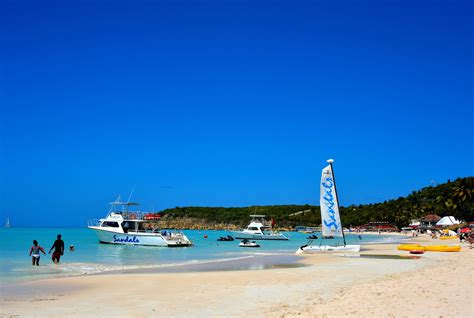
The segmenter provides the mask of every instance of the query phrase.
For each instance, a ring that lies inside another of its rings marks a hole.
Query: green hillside
[[[474,221],[474,206],[473,201],[474,177],[465,177],[434,186],[427,187],[413,192],[407,196],[381,203],[341,207],[341,215],[342,221],[345,226],[351,225],[355,226],[375,221],[387,221],[400,227],[405,226],[413,219],[433,213],[441,216],[452,215],[459,219]],[[318,226],[321,222],[319,206],[301,205],[277,205],[273,206],[257,206],[224,208],[226,207],[179,207],[168,209],[162,211],[166,220],[194,219],[215,224],[229,224],[242,227],[248,224],[250,214],[264,214],[269,218],[275,218],[278,228],[292,228],[297,225]]]

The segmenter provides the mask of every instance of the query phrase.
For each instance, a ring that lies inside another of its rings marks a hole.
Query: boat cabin
[[[149,214],[135,210],[131,210],[130,207],[139,205],[138,203],[128,202],[122,202],[118,199],[115,201],[110,203],[111,207],[107,216],[103,219],[96,221],[96,224],[90,224],[96,226],[100,228],[107,228],[115,232],[123,233],[127,233],[152,232],[152,229],[145,226],[148,220],[144,220],[144,216]]]
[[[250,233],[257,234],[261,234],[263,235],[265,231],[268,231],[272,229],[271,224],[268,224],[265,219],[265,215],[250,215],[251,219],[250,223],[244,231]]]
[[[145,232],[149,229],[144,226],[144,222],[141,220],[121,220],[123,221],[115,220],[109,220],[105,219],[100,223],[99,227],[105,227],[118,228],[122,229],[123,233],[134,232]]]

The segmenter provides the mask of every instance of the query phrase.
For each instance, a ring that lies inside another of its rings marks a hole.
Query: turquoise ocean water
[[[307,242],[308,234],[296,232],[283,232],[291,239],[287,241],[258,241],[261,248],[243,248],[238,246],[239,241],[223,242],[216,241],[220,236],[233,235],[228,231],[189,230],[183,231],[193,242],[195,246],[182,248],[164,248],[100,244],[92,231],[86,228],[46,228],[12,227],[0,229],[0,281],[7,283],[35,279],[114,272],[174,270],[178,268],[189,269],[196,268],[200,265],[205,264],[207,269],[232,269],[232,264],[240,264],[236,269],[255,268],[265,268],[265,266],[258,266],[260,262],[272,262],[271,257],[276,262],[286,258],[286,262],[294,262],[297,257],[293,255],[299,247]],[[61,234],[65,244],[65,252],[60,265],[53,265],[50,254],[41,254],[40,267],[32,266],[29,251],[34,239],[48,252],[57,235]],[[357,235],[346,234],[347,243],[371,244],[398,241],[400,237],[395,237],[383,235],[362,235],[362,241]],[[68,251],[70,244],[75,246],[75,252]],[[334,244],[339,240],[327,240],[326,244]],[[221,265],[228,264],[227,268]]]

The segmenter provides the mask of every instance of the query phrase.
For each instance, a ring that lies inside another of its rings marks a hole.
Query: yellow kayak
[[[425,251],[440,252],[458,252],[461,250],[461,246],[460,245],[454,246],[442,245],[439,245],[435,246],[425,246]]]
[[[423,246],[416,244],[402,244],[397,247],[398,250],[411,251],[415,250],[418,251],[422,251],[443,252],[458,252],[461,250],[461,246],[457,245],[455,246],[441,245]]]
[[[424,252],[424,247],[418,244],[402,244],[397,247],[398,250],[410,251],[413,250],[423,250]]]
[[[438,239],[443,240],[457,239],[460,237],[457,236],[443,236]]]

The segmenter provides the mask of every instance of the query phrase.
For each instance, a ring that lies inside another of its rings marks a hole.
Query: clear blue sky
[[[84,226],[89,218],[104,217],[109,203],[119,194],[126,198],[135,184],[135,198],[145,209],[181,206],[237,206],[279,204],[319,204],[319,177],[327,158],[334,158],[340,200],[343,205],[378,202],[409,194],[412,190],[458,177],[473,175],[473,1],[169,1],[2,1],[0,9],[1,48],[0,53],[0,182],[0,217],[10,216],[13,225]]]

